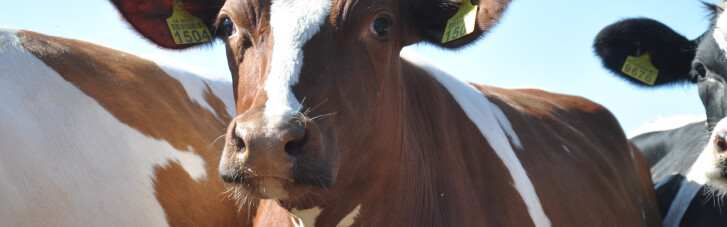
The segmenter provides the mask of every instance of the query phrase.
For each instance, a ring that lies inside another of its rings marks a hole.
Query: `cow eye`
[[[707,69],[705,65],[701,63],[697,63],[694,67],[694,69],[696,73],[699,78],[697,79],[703,79],[707,77]]]
[[[377,18],[372,24],[370,28],[370,32],[378,37],[385,37],[388,33],[388,31],[390,27],[390,23],[388,19],[382,18]]]
[[[227,18],[225,19],[224,19],[220,28],[220,31],[226,36],[230,36],[234,35],[237,31],[236,27],[232,21],[231,19]]]

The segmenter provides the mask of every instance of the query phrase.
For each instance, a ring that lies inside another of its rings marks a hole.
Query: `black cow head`
[[[661,87],[678,83],[698,84],[700,97],[705,107],[710,131],[720,119],[727,117],[727,64],[727,14],[723,15],[726,4],[716,5],[704,3],[712,13],[712,18],[710,27],[705,33],[693,40],[689,40],[662,23],[646,18],[626,19],[607,26],[597,36],[594,42],[594,48],[596,53],[602,60],[604,67],[630,82],[643,87]]]

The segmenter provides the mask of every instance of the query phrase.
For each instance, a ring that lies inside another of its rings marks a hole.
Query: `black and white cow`
[[[645,87],[651,87],[648,83],[652,82],[654,87],[682,83],[699,85],[699,95],[706,109],[707,121],[697,122],[675,129],[648,133],[633,137],[632,141],[641,149],[650,165],[665,226],[727,226],[727,203],[722,195],[726,192],[725,185],[724,139],[726,131],[723,123],[710,135],[717,123],[727,115],[727,42],[727,16],[724,12],[727,4],[723,3],[718,5],[705,4],[712,14],[711,25],[705,33],[693,40],[689,40],[662,23],[650,19],[642,18],[622,20],[603,29],[597,36],[594,43],[595,52],[601,58],[605,67],[630,82]]]

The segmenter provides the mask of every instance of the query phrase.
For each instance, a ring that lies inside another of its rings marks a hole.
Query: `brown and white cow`
[[[225,183],[217,178],[222,142],[213,142],[222,135],[234,111],[230,81],[203,78],[198,73],[166,64],[160,64],[129,54],[81,41],[53,37],[22,30],[0,29],[0,163],[0,226],[243,226],[252,224],[248,208],[239,209],[234,199],[227,199]]]
[[[256,224],[268,225],[287,221],[308,226],[551,226],[633,226],[660,225],[648,169],[641,155],[632,148],[613,116],[603,107],[582,98],[529,89],[511,90],[466,83],[432,66],[413,54],[401,54],[403,46],[424,42],[448,48],[458,48],[473,42],[494,25],[509,3],[505,0],[472,1],[478,6],[473,32],[451,42],[441,43],[446,23],[460,8],[460,0],[271,0],[253,1],[245,0],[205,1],[185,0],[183,8],[204,22],[227,47],[228,61],[232,75],[238,115],[229,126],[220,171],[222,179],[233,184],[247,204],[263,199],[256,218]],[[193,45],[176,43],[166,21],[173,13],[173,0],[112,0],[127,21],[144,36],[163,47],[179,50]]]

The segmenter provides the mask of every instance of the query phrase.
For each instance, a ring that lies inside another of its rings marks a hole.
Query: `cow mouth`
[[[705,186],[708,186],[708,194],[720,197],[723,197],[727,195],[727,161],[725,155],[721,154],[717,156],[717,162],[716,162],[714,171],[706,173],[709,180]]]
[[[725,157],[725,154],[719,154],[717,159],[716,168],[717,168],[719,177],[724,178],[722,179],[727,179],[727,157]]]
[[[285,199],[290,198],[291,194],[289,189],[293,186],[293,181],[289,178],[278,176],[259,176],[245,177],[239,176],[226,181],[232,187],[227,191],[232,193],[231,196],[240,200],[249,200],[270,199]]]
[[[261,199],[274,199],[280,201],[293,201],[298,200],[316,189],[326,190],[319,185],[312,184],[306,181],[307,178],[299,179],[291,177],[276,175],[254,175],[242,173],[240,174],[235,174],[234,177],[223,176],[222,178],[230,187],[231,197],[235,198],[243,202],[257,201]]]

